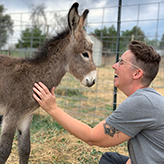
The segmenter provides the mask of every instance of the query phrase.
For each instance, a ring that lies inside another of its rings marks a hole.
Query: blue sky
[[[122,20],[121,26],[121,30],[131,29],[133,26],[138,25],[144,31],[146,35],[150,37],[153,36],[152,39],[153,39],[157,32],[159,36],[160,39],[164,31],[164,0],[122,0],[122,9],[121,22]],[[6,13],[23,13],[30,12],[31,10],[31,6],[34,5],[45,4],[46,8],[45,12],[46,11],[54,11],[63,10],[68,11],[71,5],[75,2],[77,1],[73,0],[20,0],[0,0],[0,5],[4,5],[6,9]],[[91,12],[89,13],[88,18],[89,22],[94,22],[98,21],[101,22],[102,16],[102,9],[103,7],[107,8],[109,7],[110,8],[105,10],[104,22],[108,22],[106,25],[105,23],[102,25],[111,26],[113,23],[116,28],[117,12],[117,10],[118,0],[77,0],[78,3],[79,1],[79,7],[80,9],[84,9],[88,8]],[[140,15],[138,15],[138,4],[141,4],[140,11]],[[162,2],[160,6],[160,10],[158,14],[158,3],[156,2]],[[95,25],[89,27],[91,32],[96,26],[97,25]],[[14,35],[18,37],[17,31],[19,30],[15,29],[14,30]],[[161,20],[157,23],[157,14]],[[101,28],[101,27],[100,23],[97,27]],[[138,16],[140,21],[138,22],[137,23]],[[152,21],[144,21],[151,19],[152,19]],[[142,4],[146,4],[149,3],[149,5],[144,5]],[[101,11],[98,10],[98,8],[101,8]],[[134,22],[129,20],[135,20]],[[15,19],[19,19],[17,18],[12,18]],[[158,28],[158,31],[155,30]],[[20,17],[20,15],[17,16]]]
[[[75,0],[37,0],[0,0],[0,4],[3,4],[7,10],[8,13],[13,13],[25,12],[29,12],[30,10],[30,6],[34,4],[34,5],[45,4],[47,8],[46,9],[47,11],[52,10],[68,10],[73,3],[76,2]],[[114,6],[118,5],[118,0],[78,0],[76,1],[79,2],[81,8],[90,8],[107,7]],[[122,0],[122,5],[142,4],[147,3],[160,2],[164,2],[164,0],[126,0]]]
[[[52,10],[68,10],[73,3],[76,2],[75,0],[37,0],[0,0],[0,4],[3,4],[7,10],[8,14],[9,13],[29,12],[30,10],[31,5],[35,4],[33,5],[45,4],[47,8],[46,9],[47,11]],[[114,6],[118,5],[118,0],[78,0],[76,1],[79,2],[81,8],[92,8],[107,7]],[[126,0],[122,0],[122,5],[142,4],[146,3],[163,2],[164,2],[164,0]]]

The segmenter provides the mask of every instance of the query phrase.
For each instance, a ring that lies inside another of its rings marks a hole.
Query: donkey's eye
[[[89,56],[87,52],[85,52],[81,54],[86,58],[89,58]]]

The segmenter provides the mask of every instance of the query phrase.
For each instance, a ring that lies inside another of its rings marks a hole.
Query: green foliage
[[[74,88],[76,89],[72,88],[61,88],[63,89],[59,88],[55,88],[57,89],[55,91],[57,95],[61,95],[71,97],[76,96],[80,97],[78,96],[82,96],[82,92],[78,89]]]
[[[140,27],[134,26],[131,30],[121,31],[121,36],[120,47],[120,51],[125,51],[127,48],[128,43],[132,40],[137,40],[144,41],[145,37],[145,35],[143,31],[142,31]]]
[[[146,44],[150,45],[151,46],[156,48],[163,49],[164,47],[164,33],[162,36],[160,41],[156,39],[153,39],[151,40],[146,37],[144,31],[139,27],[135,26],[130,30],[121,31],[120,37],[120,41],[119,48],[121,52],[124,52],[127,48],[128,43],[132,40],[138,40],[146,42]],[[100,38],[102,38],[101,39],[103,43],[103,50],[107,56],[109,53],[110,52],[115,52],[116,50],[117,32],[113,24],[111,27],[107,28],[106,26],[102,29],[97,29],[97,27],[94,31],[94,34]]]
[[[158,41],[155,39],[150,40],[147,38],[145,38],[144,41],[145,43],[153,47],[157,47]]]
[[[2,5],[0,5],[0,48],[4,46],[6,44],[10,34],[13,34],[13,24],[14,24],[12,20],[10,15],[6,14],[4,14],[5,10],[4,6]]]
[[[67,133],[67,131],[62,128],[64,127],[61,126],[49,116],[43,116],[36,114],[33,116],[33,120],[31,124],[31,134],[32,132],[31,138],[31,142],[36,143],[43,143],[44,145],[44,140],[47,140],[47,135],[49,139],[55,137],[53,136],[57,136],[62,132]],[[91,151],[88,151],[88,149],[83,149],[80,154],[77,160],[82,164],[97,164],[101,155],[104,153],[100,151],[98,151],[93,147]],[[63,136],[63,138],[60,138],[60,144],[58,143],[54,143],[54,145],[52,145],[52,149],[67,149],[66,144],[69,141],[68,138],[67,138]],[[53,163],[68,164],[66,163],[70,164],[70,162],[67,162],[67,157],[65,156],[56,158],[54,155],[54,159]],[[77,146],[78,144],[80,145],[84,143],[80,140],[78,140],[77,143],[70,151],[76,151],[77,147],[79,150],[79,146]],[[37,137],[36,138],[35,134],[39,134],[39,130],[40,131],[44,132],[45,135],[37,135]],[[33,157],[35,157],[35,153],[32,149],[31,153]],[[93,128],[95,125],[95,123],[91,124],[90,124]],[[17,145],[12,145],[15,147],[17,147]],[[42,150],[37,150],[40,151]]]
[[[100,158],[104,152],[96,149],[97,148],[93,147],[88,148],[87,144],[80,140],[71,140],[71,138],[69,138],[68,132],[54,120],[48,115],[43,116],[45,115],[34,114],[32,123],[31,124],[31,142],[34,147],[32,148],[29,163],[40,163],[49,164],[50,162],[56,164],[69,164],[73,163],[70,160],[70,155],[75,156],[71,159],[76,160],[76,163],[81,164],[95,164],[99,163]],[[17,142],[13,142],[12,149],[13,152],[18,152],[17,148],[18,146]],[[123,149],[123,150],[127,152],[127,142],[123,142],[119,147]],[[111,147],[110,151],[118,152],[118,147]],[[89,124],[86,121],[85,123],[92,127],[94,127],[97,123],[93,122]],[[16,134],[13,141],[17,140]],[[42,158],[40,156],[44,156],[46,157]],[[50,155],[47,155],[49,151]],[[38,159],[38,154],[39,154],[39,158]],[[43,153],[46,152],[47,150],[47,153]],[[73,141],[74,143],[71,142]],[[71,146],[69,145],[72,144]],[[44,146],[39,146],[42,145]],[[52,154],[50,153],[53,152]]]
[[[164,35],[163,33],[160,43],[160,49],[164,49]]]
[[[103,45],[103,50],[108,51],[109,47],[111,50],[111,51],[115,51],[116,49],[116,43],[115,45],[117,37],[117,32],[113,24],[111,27],[107,28],[106,26],[101,30],[96,28],[94,31],[94,34],[102,39]]]
[[[117,36],[117,32],[113,24],[112,26],[108,28],[105,26],[104,27],[102,30],[96,28],[94,31],[94,34],[100,37],[103,36],[101,37],[106,36]]]
[[[136,40],[138,40],[143,41],[145,37],[145,35],[143,31],[142,31],[140,27],[135,26],[130,30],[122,31],[122,37],[127,37],[127,39],[128,37],[127,42],[130,42],[134,36],[135,41]]]
[[[46,37],[46,34],[42,34],[42,30],[38,27],[35,25],[34,24],[33,28],[27,28],[21,32],[21,38],[19,39],[17,44],[16,45],[17,48],[26,48],[30,47],[34,48],[38,48],[41,43],[43,43]]]
[[[116,50],[117,33],[117,31],[114,26],[113,24],[112,26],[108,28],[105,26],[102,30],[98,29],[95,29],[94,34],[99,37],[102,38],[103,46],[103,50],[107,52],[106,54],[108,54],[109,48],[111,52],[115,52]],[[121,31],[120,42],[120,51],[124,51],[127,47],[127,44],[133,39],[143,41],[145,37],[145,35],[143,31],[142,31],[140,27],[134,26],[131,30]]]
[[[38,132],[42,129],[44,130],[44,128],[46,132],[49,133],[51,132],[48,130],[53,129],[53,131],[56,130],[60,132],[62,130],[64,130],[65,131],[63,127],[55,121],[52,121],[51,117],[49,115],[43,116],[36,114],[33,116],[33,120],[31,126],[31,133],[34,134]]]
[[[78,157],[78,162],[79,160],[80,164],[97,164],[99,161],[99,156],[97,155],[101,155],[104,153],[100,151],[97,151],[94,147],[91,152],[83,151],[81,153],[79,159]]]

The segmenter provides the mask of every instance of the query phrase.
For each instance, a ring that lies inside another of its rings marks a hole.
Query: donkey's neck
[[[70,33],[68,29],[67,29],[64,31],[56,37],[54,37],[46,41],[44,45],[38,49],[38,50],[33,58],[27,59],[28,63],[30,64],[33,69],[33,74],[35,77],[36,82],[41,81],[46,84],[49,88],[53,86],[57,86],[60,82],[62,78],[65,74],[66,72],[67,63],[66,54],[68,53],[70,38]]]
[[[35,82],[39,82],[40,81],[44,83],[49,89],[53,87],[54,86],[56,87],[58,85],[65,74],[66,72],[64,63],[66,62],[60,60],[55,58],[57,57],[53,56],[52,57],[48,59],[44,62],[39,63],[31,65],[32,69],[31,69],[34,79],[35,77]]]

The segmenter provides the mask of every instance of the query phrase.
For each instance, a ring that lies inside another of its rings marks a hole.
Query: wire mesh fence
[[[98,121],[105,118],[113,111],[114,81],[114,73],[112,66],[116,61],[116,54],[121,55],[127,48],[128,43],[132,40],[141,40],[154,47],[155,49],[162,57],[159,73],[157,77],[152,84],[151,87],[153,87],[163,95],[164,95],[164,37],[164,1],[159,3],[152,3],[128,5],[121,6],[121,20],[119,46],[119,53],[116,49],[117,41],[118,9],[119,6],[112,6],[101,8],[95,8],[89,9],[90,11],[86,24],[86,32],[93,36],[93,41],[96,45],[93,51],[93,56],[95,61],[98,61],[97,66],[97,77],[96,84],[91,88],[87,88],[81,85],[72,75],[68,74],[64,77],[59,85],[56,89],[57,102],[61,108],[75,117],[89,120]],[[10,55],[17,57],[27,57],[31,56],[38,46],[42,44],[47,39],[63,29],[67,24],[66,16],[68,11],[53,11],[45,12],[46,22],[41,16],[40,18],[39,30],[35,28],[35,22],[31,17],[32,13],[11,13],[10,15],[14,23],[13,27],[14,31],[13,35],[8,39],[8,42],[5,46],[1,47],[1,54]],[[126,99],[126,96],[118,90],[117,95],[117,105],[119,105],[122,101]],[[31,35],[26,36],[24,32],[28,32]],[[0,18],[0,27],[3,24]],[[28,45],[24,45],[25,41]],[[40,36],[36,35],[37,32]]]

